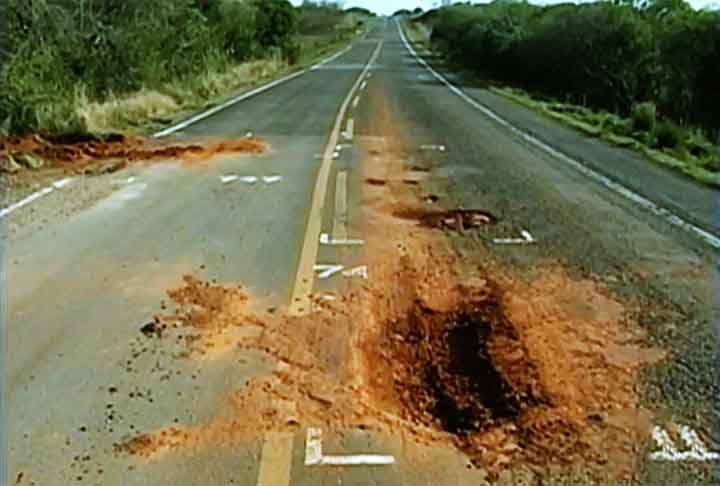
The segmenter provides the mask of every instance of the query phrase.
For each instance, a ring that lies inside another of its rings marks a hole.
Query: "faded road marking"
[[[352,141],[354,137],[354,120],[353,118],[349,118],[347,122],[346,129],[344,133],[343,134],[344,136],[347,140]]]
[[[406,48],[415,58],[418,62],[430,72],[451,91],[472,106],[479,110],[485,115],[529,143],[571,166],[586,176],[662,218],[670,224],[695,235],[715,249],[720,249],[720,237],[689,222],[619,183],[613,181],[609,178],[594,171],[576,160],[553,148],[531,135],[516,127],[493,111],[475,100],[451,83],[421,58],[408,42],[398,20],[396,24],[402,40]]]
[[[347,201],[347,171],[339,171],[336,176],[335,199],[335,207],[332,231],[332,240],[347,240],[348,236],[348,224]]]
[[[345,239],[339,240],[333,239],[326,233],[321,233],[319,240],[321,244],[326,245],[364,245],[365,241],[360,239]]]
[[[678,427],[681,438],[688,450],[680,452],[669,436],[667,431],[658,426],[655,426],[652,433],[654,441],[662,449],[648,455],[649,459],[659,461],[671,461],[675,462],[684,461],[715,461],[720,460],[720,453],[714,452],[710,452],[705,445],[700,439],[697,432],[684,425]]]
[[[282,180],[282,176],[276,175],[272,175],[274,176],[263,176],[262,178],[263,182],[269,185]]]
[[[51,193],[55,190],[64,187],[72,182],[72,178],[66,178],[55,182],[50,186],[42,189],[9,206],[0,210],[0,218],[2,218],[16,210],[21,208]]]
[[[317,278],[322,279],[326,279],[341,272],[344,277],[348,278],[357,277],[361,277],[364,279],[368,279],[368,267],[365,265],[359,266],[346,270],[344,265],[338,264],[316,264],[313,271],[318,272]]]
[[[429,145],[424,145],[420,146],[421,150],[435,150],[443,152],[447,149],[444,145],[439,145],[427,144]]]
[[[265,437],[265,441],[263,445],[258,477],[257,486],[286,486],[290,485],[293,442],[294,435],[291,433],[268,433]]]
[[[522,238],[497,238],[493,240],[493,243],[498,244],[531,244],[537,242],[533,237],[529,231],[523,229],[521,232]]]
[[[308,428],[306,440],[305,461],[305,466],[321,466],[325,465],[330,466],[375,465],[389,465],[394,464],[395,458],[390,455],[376,455],[372,454],[354,455],[323,455],[322,446],[322,431],[318,428]]]
[[[353,109],[357,109],[358,106],[360,101],[360,97],[358,96],[356,96],[353,102]]]
[[[326,279],[335,274],[342,271],[344,267],[343,265],[335,264],[314,264],[314,271],[319,272],[317,276],[320,279]]]
[[[365,75],[374,61],[379,55],[384,42],[381,40],[365,67],[348,93],[340,109],[323,156],[313,192],[311,205],[307,220],[307,224],[291,298],[291,302],[288,311],[289,315],[301,315],[311,310],[311,297],[313,285],[314,267],[316,262],[322,223],[322,211],[325,201],[333,153],[339,137],[342,121],[347,111],[353,96]]]

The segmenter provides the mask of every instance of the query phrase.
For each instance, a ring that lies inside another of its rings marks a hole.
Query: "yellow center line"
[[[270,433],[266,434],[263,447],[258,478],[257,482],[257,486],[286,486],[290,484],[294,433]]]
[[[308,217],[305,235],[288,312],[292,315],[301,315],[310,311],[315,266],[319,244],[319,238],[322,226],[322,210],[326,196],[328,181],[334,153],[340,133],[341,125],[356,90],[378,57],[384,42],[380,40],[376,49],[345,99],[338,114],[325,151],[314,189],[310,211]]]

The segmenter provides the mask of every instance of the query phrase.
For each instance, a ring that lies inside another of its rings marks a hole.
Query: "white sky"
[[[419,6],[426,10],[432,8],[436,4],[440,4],[440,0],[343,0],[344,7],[360,6],[368,9],[380,14],[390,14],[399,9],[405,8],[411,10]],[[689,3],[696,8],[702,8],[719,0],[689,0]],[[548,0],[546,1],[532,1],[531,3],[545,4],[556,3],[560,3],[567,0]],[[300,4],[303,0],[290,0],[294,4]]]

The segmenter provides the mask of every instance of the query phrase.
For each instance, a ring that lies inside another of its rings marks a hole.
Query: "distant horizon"
[[[390,15],[398,10],[404,9],[411,10],[420,7],[424,10],[435,8],[441,4],[440,0],[347,0],[345,1],[340,1],[344,8],[359,7],[365,8],[379,15]],[[709,6],[718,5],[718,0],[689,0],[688,2],[694,9],[701,9]],[[530,1],[530,3],[540,5],[547,5],[559,3],[567,3],[567,0],[551,0],[547,1]],[[303,4],[303,0],[290,0],[295,5]],[[474,3],[489,3],[489,1],[475,1]],[[456,4],[462,2],[452,2]],[[578,3],[587,3],[585,2],[575,2]]]

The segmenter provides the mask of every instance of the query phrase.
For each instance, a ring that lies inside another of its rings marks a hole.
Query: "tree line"
[[[252,59],[274,57],[294,64],[300,54],[298,35],[337,21],[345,15],[338,7],[307,2],[298,10],[285,0],[8,0],[3,2],[3,16],[0,76],[0,132],[17,133],[39,130],[38,116],[44,110],[54,109],[53,116],[73,116],[73,100],[79,90],[89,99],[96,100],[192,78],[211,69],[218,70]]]
[[[678,124],[701,127],[708,132],[720,131],[720,11],[695,11],[683,0],[656,0],[635,4],[624,1],[540,6],[524,3],[498,0],[487,5],[455,5],[427,13],[423,20],[433,24],[432,41],[451,60],[485,77],[517,85],[529,91],[586,106],[641,118],[664,118]]]

